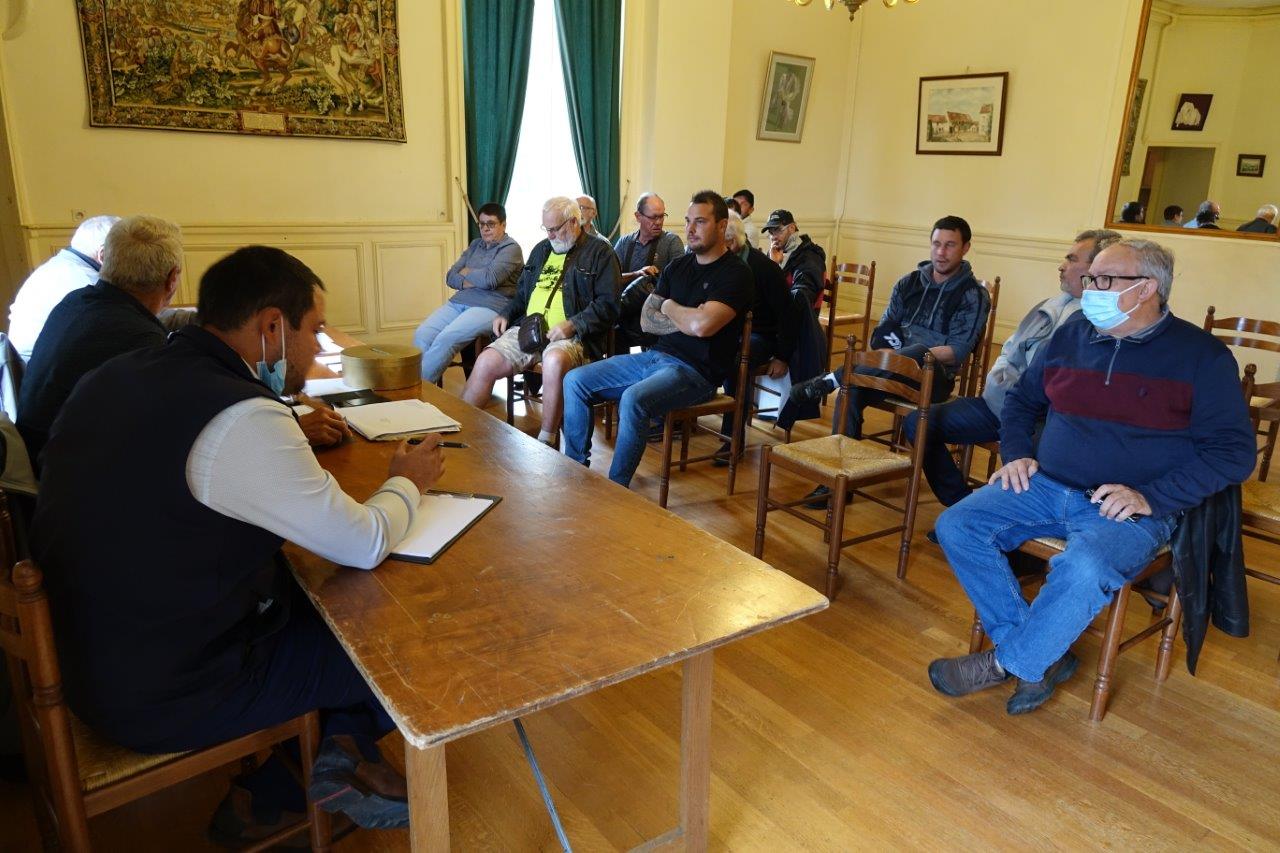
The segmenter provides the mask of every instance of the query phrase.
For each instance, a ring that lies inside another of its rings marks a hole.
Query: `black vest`
[[[141,750],[210,713],[216,703],[253,678],[266,659],[262,640],[285,623],[288,579],[278,555],[283,539],[263,529],[214,512],[194,499],[186,482],[186,459],[198,435],[218,413],[245,399],[276,396],[248,374],[244,361],[224,343],[200,327],[189,326],[174,334],[164,346],[119,356],[86,376],[74,389],[51,430],[32,533],[32,552],[45,574],[68,702],[84,720],[115,741]]]

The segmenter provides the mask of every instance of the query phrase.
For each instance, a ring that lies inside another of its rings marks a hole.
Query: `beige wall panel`
[[[407,342],[408,335],[429,314],[444,302],[443,274],[452,260],[445,257],[446,246],[443,241],[423,241],[408,243],[380,243],[375,246],[377,329],[379,333],[402,332]]]

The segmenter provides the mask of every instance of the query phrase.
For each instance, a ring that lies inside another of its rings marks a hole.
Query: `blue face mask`
[[[287,361],[284,356],[285,348],[285,325],[282,319],[281,327],[282,343],[282,357],[269,367],[266,361],[265,336],[261,336],[263,357],[256,365],[258,378],[279,397],[284,392]]]
[[[1112,329],[1126,321],[1137,306],[1127,312],[1119,310],[1119,298],[1133,288],[1141,286],[1141,281],[1122,291],[1116,292],[1085,289],[1081,296],[1081,310],[1090,323],[1101,331]]]

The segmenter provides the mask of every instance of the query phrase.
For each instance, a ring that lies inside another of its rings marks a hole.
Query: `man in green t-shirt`
[[[549,199],[542,210],[542,226],[548,237],[535,246],[517,284],[515,296],[493,322],[495,341],[480,354],[463,394],[463,400],[479,408],[490,399],[495,381],[542,365],[542,425],[539,440],[556,447],[562,414],[561,382],[566,372],[603,355],[605,338],[617,317],[616,293],[619,287],[619,269],[616,257],[607,242],[590,237],[583,229],[579,203],[565,196]],[[544,351],[531,353],[520,350],[518,331],[520,319],[541,312],[547,321],[549,343]]]

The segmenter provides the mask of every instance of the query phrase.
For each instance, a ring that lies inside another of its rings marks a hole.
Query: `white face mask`
[[[285,336],[285,324],[283,317],[281,321],[282,357],[272,365],[268,365],[266,359],[265,336],[261,336],[262,348],[262,359],[257,364],[257,374],[259,379],[278,396],[283,395],[287,366]]]
[[[1141,286],[1143,282],[1137,282],[1124,290],[1117,292],[1085,289],[1081,297],[1081,310],[1089,322],[1102,332],[1117,327],[1128,319],[1138,306],[1136,305],[1127,312],[1119,310],[1119,300],[1122,295],[1135,288]]]

